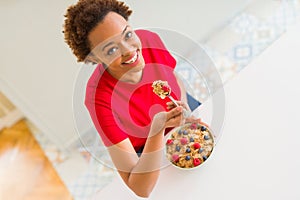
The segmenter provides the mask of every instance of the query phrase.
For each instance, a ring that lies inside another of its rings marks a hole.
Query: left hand
[[[196,118],[195,116],[191,115],[189,117],[185,118],[184,123],[198,123],[203,125],[207,127],[209,127],[206,123],[202,122],[201,118]],[[187,104],[187,103],[180,101],[176,101],[177,104],[187,110],[190,111],[190,109],[188,105]],[[167,109],[169,109],[169,110],[177,106],[171,101],[169,102],[167,102]]]

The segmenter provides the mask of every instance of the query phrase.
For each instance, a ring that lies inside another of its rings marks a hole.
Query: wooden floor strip
[[[21,120],[12,127],[4,129],[0,132],[0,200],[42,200],[69,200],[73,199],[70,193],[58,175],[28,128],[25,121]]]

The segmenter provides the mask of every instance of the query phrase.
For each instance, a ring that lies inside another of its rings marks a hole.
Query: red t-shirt
[[[108,146],[119,143],[128,137],[136,151],[145,144],[149,132],[152,119],[156,113],[166,110],[166,102],[171,101],[167,99],[162,99],[153,93],[152,83],[156,80],[166,80],[172,89],[172,96],[176,99],[180,99],[180,90],[173,72],[176,65],[176,61],[166,49],[158,35],[152,32],[144,30],[137,30],[136,33],[140,39],[142,44],[142,52],[145,62],[145,66],[142,78],[140,82],[136,84],[132,84],[120,81],[111,76],[103,67],[102,65],[98,65],[87,83],[86,92],[85,104],[89,112],[94,124],[102,139],[104,144]]]

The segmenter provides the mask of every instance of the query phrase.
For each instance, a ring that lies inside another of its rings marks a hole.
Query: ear
[[[85,62],[90,62],[94,64],[98,64],[101,63],[101,60],[96,56],[92,53],[91,53],[86,57]]]

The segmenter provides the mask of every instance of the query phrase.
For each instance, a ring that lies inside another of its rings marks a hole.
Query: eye
[[[117,51],[117,47],[113,47],[111,48],[107,51],[107,55],[111,55],[115,53]]]
[[[133,32],[132,31],[128,31],[125,35],[125,38],[126,40],[131,38],[133,36]]]

